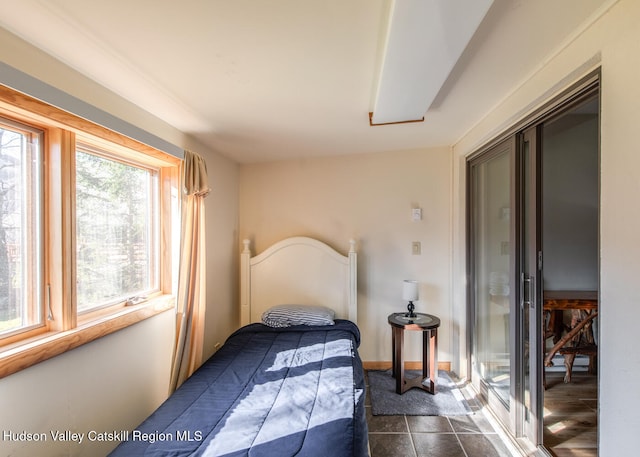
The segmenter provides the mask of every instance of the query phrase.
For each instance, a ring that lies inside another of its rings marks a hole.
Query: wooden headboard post
[[[339,253],[325,243],[306,237],[292,237],[275,243],[260,254],[252,257],[249,239],[243,240],[243,249],[241,253],[240,272],[240,313],[241,325],[258,322],[263,311],[276,304],[303,304],[328,306],[336,311],[336,317],[350,320],[357,323],[357,257],[355,240],[349,240],[349,251],[346,256]]]

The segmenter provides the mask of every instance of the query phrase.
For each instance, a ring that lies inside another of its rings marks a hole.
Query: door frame
[[[516,160],[516,172],[520,179],[520,185],[516,185],[517,201],[519,206],[516,210],[516,277],[522,278],[518,284],[517,299],[518,303],[516,321],[521,333],[517,340],[519,357],[516,362],[520,380],[516,394],[517,402],[516,421],[517,437],[522,437],[530,443],[537,445],[542,442],[543,424],[543,354],[542,321],[543,317],[542,306],[542,229],[541,225],[542,203],[542,172],[541,153],[542,123],[531,126],[516,135],[518,139],[518,154]],[[527,391],[529,396],[528,403],[526,399]]]

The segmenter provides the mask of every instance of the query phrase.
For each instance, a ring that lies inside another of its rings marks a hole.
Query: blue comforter
[[[337,320],[334,326],[311,327],[303,326],[275,329],[259,324],[252,324],[242,328],[229,337],[225,345],[192,376],[112,453],[112,457],[158,456],[319,456],[326,457],[367,456],[367,429],[364,410],[364,374],[357,350],[360,336],[357,328],[351,321]]]

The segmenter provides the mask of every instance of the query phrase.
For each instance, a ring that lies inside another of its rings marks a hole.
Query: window
[[[85,146],[80,146],[76,152],[76,208],[77,310],[82,312],[129,300],[138,300],[158,290],[157,278],[158,270],[158,243],[157,228],[158,174],[156,170],[118,160],[90,150]]]
[[[27,126],[12,122],[6,119],[0,119],[0,336],[39,326],[43,322],[41,259],[42,250],[41,199],[42,163],[40,132]]]
[[[176,267],[173,261],[177,238],[179,159],[4,87],[0,85],[0,377],[172,308]]]

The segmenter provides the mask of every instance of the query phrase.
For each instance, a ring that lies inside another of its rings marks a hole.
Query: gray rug
[[[372,415],[413,415],[436,416],[455,416],[473,414],[471,409],[461,393],[446,371],[439,370],[435,396],[421,389],[413,388],[400,395],[395,393],[395,380],[391,375],[391,370],[383,371],[370,370],[368,373]],[[404,375],[408,379],[422,375],[420,371],[407,370]]]

